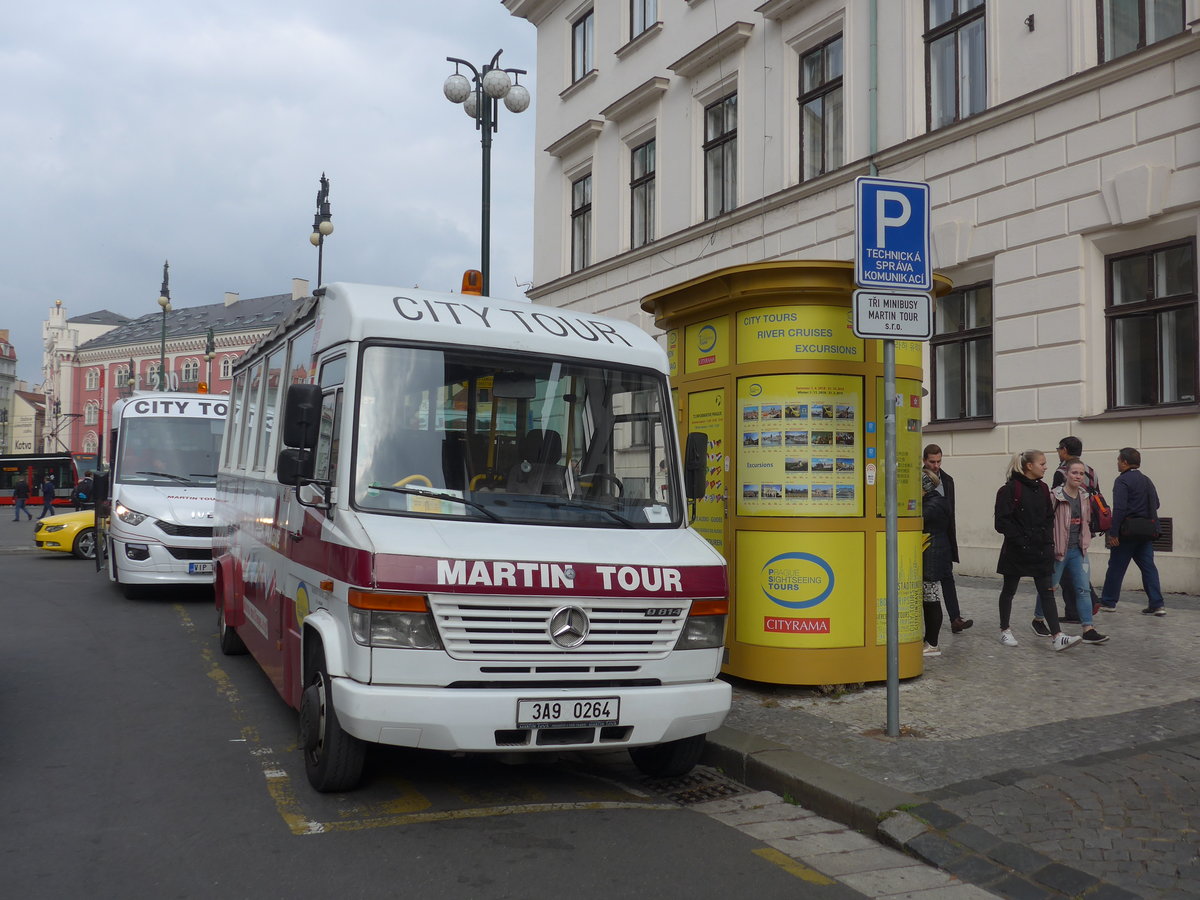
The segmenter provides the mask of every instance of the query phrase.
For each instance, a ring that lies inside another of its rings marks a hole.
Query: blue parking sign
[[[856,242],[855,279],[858,286],[866,288],[885,288],[904,291],[925,292],[932,290],[932,268],[930,258],[930,197],[928,184],[859,176],[856,180]]]

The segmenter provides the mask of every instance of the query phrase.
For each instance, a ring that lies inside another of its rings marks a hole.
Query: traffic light
[[[60,417],[61,413],[61,403],[59,400],[55,400],[53,410],[55,418]]]

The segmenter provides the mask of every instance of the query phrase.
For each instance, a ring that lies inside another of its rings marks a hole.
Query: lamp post
[[[316,199],[316,209],[310,241],[318,250],[318,260],[317,287],[322,285],[323,251],[324,239],[333,232],[334,228],[331,219],[329,196],[329,181],[324,172],[320,179],[320,187]]]
[[[477,130],[481,131],[482,161],[481,257],[482,293],[486,296],[490,294],[490,162],[492,135],[498,129],[497,116],[498,112],[497,101],[503,99],[505,106],[510,112],[519,113],[528,108],[530,101],[528,89],[513,80],[520,74],[526,74],[526,70],[499,67],[502,50],[498,50],[490,62],[479,69],[466,60],[447,56],[447,61],[455,63],[456,71],[446,79],[443,89],[445,97],[453,103],[462,103],[467,115],[475,120]],[[459,72],[458,66],[465,66],[472,72],[471,79]]]
[[[163,391],[167,390],[165,364],[165,349],[167,318],[167,314],[171,309],[169,289],[169,263],[164,260],[163,277],[158,303],[162,309],[162,318],[160,354],[159,389]]]
[[[211,368],[213,360],[215,356],[215,341],[213,329],[210,326],[207,330],[205,349],[205,358],[207,362],[206,384],[208,391],[212,390]]]

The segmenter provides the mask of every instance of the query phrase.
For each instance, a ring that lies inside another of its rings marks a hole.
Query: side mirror
[[[282,440],[285,447],[312,450],[317,445],[322,402],[322,394],[320,386],[311,384],[294,384],[289,386],[286,397],[283,426]]]
[[[684,489],[686,498],[690,500],[700,499],[704,496],[706,484],[707,468],[708,436],[701,432],[693,432],[688,434],[685,445],[684,454]]]
[[[315,454],[308,450],[293,448],[286,448],[279,452],[277,471],[277,479],[282,484],[293,486],[298,486],[310,480],[315,468]]]

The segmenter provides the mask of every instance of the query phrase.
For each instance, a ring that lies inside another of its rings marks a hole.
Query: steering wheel
[[[413,474],[399,480],[393,484],[393,487],[403,487],[413,482],[423,482],[425,486],[432,487],[432,482],[428,477],[422,474]]]
[[[603,472],[596,472],[580,475],[577,479],[580,484],[588,489],[589,494],[599,493],[599,485],[606,483],[613,485],[615,497],[623,497],[623,483],[614,475]]]

